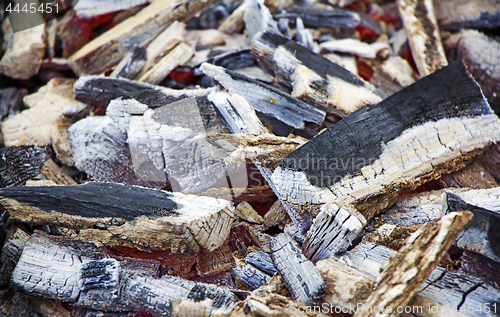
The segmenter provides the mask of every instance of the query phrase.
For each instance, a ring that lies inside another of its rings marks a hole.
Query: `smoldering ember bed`
[[[76,0],[12,0],[0,2],[1,37],[0,64],[0,316],[71,317],[232,316],[500,316],[500,59],[500,2],[493,0]]]

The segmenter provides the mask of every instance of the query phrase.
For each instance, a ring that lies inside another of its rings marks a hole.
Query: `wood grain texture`
[[[275,192],[282,202],[286,202],[292,209],[289,213],[296,226],[307,227],[307,222],[314,218],[325,203],[332,201],[342,205],[351,204],[362,214],[364,219],[358,219],[361,224],[394,203],[396,191],[413,189],[430,179],[436,179],[442,174],[460,169],[487,146],[499,140],[500,122],[487,103],[478,86],[462,64],[453,64],[405,88],[373,107],[360,109],[302,146],[282,161],[271,177]]]
[[[320,55],[282,36],[266,32],[257,37],[252,43],[252,51],[254,56],[267,71],[274,74],[279,84],[291,91],[292,96],[306,101],[318,108],[344,116],[363,106],[377,103],[382,100],[375,92],[374,87],[357,76],[338,65],[333,63]]]
[[[434,72],[444,66],[448,65],[448,63],[442,44],[438,25],[436,19],[432,0],[398,0],[398,4],[399,12],[407,34],[413,58],[421,77],[426,76]]]
[[[431,274],[434,269],[439,263],[457,236],[472,218],[472,213],[468,211],[460,211],[448,214],[436,222],[426,224],[406,240],[406,244],[394,255],[381,265],[381,272],[377,279],[377,283],[373,291],[367,299],[365,308],[355,312],[354,317],[370,316],[374,313],[368,310],[377,306],[384,307],[384,313],[380,313],[381,316],[398,316],[397,308],[409,305],[420,286]],[[390,312],[385,311],[390,307]]]
[[[227,90],[229,94],[239,94],[248,101],[256,111],[269,115],[279,120],[288,125],[298,129],[304,128],[306,122],[319,123],[323,121],[325,114],[323,111],[316,109],[305,103],[283,92],[272,87],[226,69],[205,63],[200,67],[204,73],[214,78],[215,81]]]
[[[28,145],[32,145],[43,146],[52,145],[58,159],[63,163],[69,165],[74,165],[73,159],[71,155],[71,147],[68,138],[68,127],[75,121],[87,115],[90,109],[83,103],[73,99],[73,87],[74,79],[56,78],[50,81],[36,92],[25,97],[24,102],[28,108],[20,113],[4,121],[2,125],[2,131],[4,138],[5,146]]]
[[[214,1],[184,0],[162,0],[155,1],[143,9],[137,14],[125,20],[113,28],[98,37],[87,44],[69,58],[69,60],[74,71],[79,74],[97,74],[102,73],[116,64],[123,58],[124,54],[135,46],[140,46],[145,47],[166,28],[176,20],[182,20],[187,19],[209,6]]]
[[[41,168],[48,157],[44,149],[33,146],[24,145],[26,146],[19,146],[5,147],[0,150],[0,187],[23,185],[28,180],[34,178],[39,177],[41,173]]]
[[[312,305],[320,300],[324,294],[325,286],[323,280],[312,263],[305,258],[296,242],[287,234],[283,233],[276,236],[272,243],[271,249],[272,249],[271,257],[275,267],[282,277],[285,284],[295,300],[308,305]]]
[[[80,230],[78,237],[84,241],[110,246],[125,246],[152,249],[169,249],[174,253],[189,255],[198,252],[200,248],[211,251],[221,246],[227,238],[234,215],[234,209],[230,202],[207,197],[186,195],[111,183],[96,183],[82,185],[64,186],[12,187],[3,189],[0,193],[3,198],[2,203],[12,218],[30,223],[45,224],[52,224]],[[107,192],[107,198],[103,199],[101,192]]]

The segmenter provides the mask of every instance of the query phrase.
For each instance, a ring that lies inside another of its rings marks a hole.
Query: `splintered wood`
[[[362,316],[470,317],[497,316],[500,310],[500,50],[500,2],[496,0],[223,0],[119,0],[39,1],[34,14],[30,0],[12,0],[0,6],[0,317],[153,317]]]

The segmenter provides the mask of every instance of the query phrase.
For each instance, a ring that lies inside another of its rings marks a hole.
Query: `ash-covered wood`
[[[44,163],[48,158],[44,149],[33,146],[17,146],[5,147],[0,150],[0,187],[23,185],[28,180],[35,178],[40,177],[42,167]]]
[[[167,0],[155,1],[146,7],[137,14],[125,20],[113,28],[98,37],[87,44],[69,58],[69,60],[74,71],[79,74],[97,74],[105,71],[118,63],[124,56],[126,52],[130,51],[133,47],[140,46],[144,47],[176,20],[188,19],[200,11],[208,7],[213,1]]]
[[[148,4],[153,1],[147,0],[129,0],[125,1],[109,0],[80,0],[74,7],[73,9],[78,16],[78,17],[86,19],[94,18],[101,15],[108,14],[114,12],[121,11]]]
[[[448,214],[436,222],[426,224],[411,236],[407,240],[401,249],[381,266],[381,271],[374,289],[366,301],[366,307],[357,311],[354,316],[359,317],[372,315],[369,309],[377,306],[391,309],[390,313],[386,312],[381,316],[398,315],[400,314],[391,312],[396,311],[398,307],[404,307],[410,304],[419,287],[431,274],[434,269],[439,263],[455,239],[472,217],[472,213],[468,211],[461,211]]]
[[[325,285],[323,280],[314,266],[302,253],[298,245],[289,234],[283,233],[275,237],[272,243],[272,250],[271,257],[275,267],[282,277],[285,284],[295,300],[308,305],[312,305],[320,301],[325,291]]]
[[[325,113],[290,95],[270,86],[223,68],[205,63],[200,67],[204,73],[214,78],[215,81],[227,90],[229,94],[238,94],[247,100],[250,105],[257,111],[269,115],[294,128],[301,129],[305,127],[306,122],[320,124],[324,119]]]
[[[63,78],[54,78],[36,92],[25,97],[24,102],[28,108],[20,113],[5,120],[2,125],[2,130],[5,146],[30,145],[44,146],[51,145],[55,152],[57,157],[63,164],[74,165],[71,153],[71,149],[68,137],[68,128],[72,123],[88,114],[89,108],[83,103],[73,99],[73,87],[74,80]]]
[[[92,245],[61,237],[56,237],[37,232],[27,242],[13,274],[12,280],[15,285],[34,294],[98,310],[131,311],[141,307],[159,315],[168,315],[172,308],[172,301],[176,299],[189,299],[195,302],[202,302],[207,309],[221,312],[226,314],[230,313],[234,305],[235,298],[229,291],[207,284],[198,283],[175,277],[166,275],[161,278],[153,277],[157,268],[144,260],[132,260],[118,261],[110,257],[100,249]]]
[[[28,223],[57,225],[70,228],[80,229],[78,238],[86,241],[108,246],[126,246],[142,248],[170,250],[174,253],[190,255],[198,252],[200,248],[211,251],[221,246],[227,238],[234,215],[234,209],[230,202],[207,197],[186,195],[111,183],[96,183],[82,185],[64,186],[12,187],[3,189],[0,193],[3,198],[1,202],[8,211],[12,219],[20,220]],[[105,199],[101,194],[106,193]]]
[[[403,22],[408,38],[413,58],[421,77],[427,76],[444,66],[449,65],[445,55],[434,11],[433,0],[419,0],[415,1],[409,0],[398,0],[398,6],[401,18]]]
[[[476,29],[494,29],[500,27],[500,2],[493,0],[481,0],[472,2],[464,0],[438,0],[434,2],[436,18],[441,29],[446,30],[456,30],[469,28]]]
[[[278,197],[292,207],[290,215],[295,224],[307,227],[308,221],[319,213],[321,206],[330,201],[336,201],[342,204],[354,204],[360,214],[352,215],[362,223],[395,202],[395,191],[412,189],[430,179],[435,179],[442,173],[460,169],[487,146],[499,140],[500,122],[487,103],[475,82],[462,64],[453,64],[407,87],[372,108],[362,108],[319,135],[284,159],[274,172],[271,179]],[[331,248],[333,254],[341,249]]]
[[[266,32],[255,38],[252,44],[252,51],[255,57],[264,68],[275,76],[279,84],[291,91],[291,95],[298,98],[314,104],[318,108],[344,116],[363,106],[377,104],[381,99],[374,91],[374,87],[349,71],[293,41],[279,35]]]

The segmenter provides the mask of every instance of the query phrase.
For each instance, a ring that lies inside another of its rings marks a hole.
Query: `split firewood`
[[[319,124],[324,120],[325,113],[283,92],[272,87],[226,69],[206,63],[203,63],[201,69],[204,73],[214,78],[215,81],[226,89],[230,95],[238,94],[246,100],[257,111],[271,116],[296,129],[303,129],[307,121],[308,122]]]
[[[245,25],[243,18],[244,14],[248,7],[250,2],[248,1],[243,1],[238,8],[233,11],[230,16],[227,17],[218,28],[218,30],[227,34],[231,34],[238,33],[242,31]]]
[[[12,24],[17,25],[23,25],[23,22],[15,20],[9,23],[10,19],[4,20],[4,23],[8,23],[9,27],[3,27],[3,29],[10,29],[10,33],[4,35],[4,41],[3,45],[5,52],[0,62],[0,73],[12,78],[19,79],[27,79],[39,72],[45,50],[45,24],[41,14],[35,13],[29,15],[30,22],[34,27],[23,30],[17,30],[12,31],[15,27],[11,28]],[[28,2],[16,1],[17,4],[24,2],[25,6]]]
[[[96,76],[82,76],[74,83],[74,98],[87,104],[102,108],[106,108],[111,101],[118,98],[129,99],[135,99],[141,103],[148,105],[151,108],[157,108],[172,102],[191,97],[200,97],[208,95],[213,89],[176,90],[131,80]]]
[[[249,253],[245,259],[246,264],[240,272],[240,279],[254,290],[265,284],[270,281],[272,277],[276,272],[273,262],[271,258],[267,253],[261,252],[253,252]]]
[[[166,28],[176,20],[188,19],[210,5],[213,1],[165,0],[153,2],[143,9],[137,14],[125,20],[116,26],[90,42],[70,57],[69,60],[75,72],[79,74],[95,74],[102,73],[116,64],[123,58],[126,52],[137,46],[145,47],[148,44]]]
[[[17,228],[8,239],[2,247],[2,251],[0,255],[0,288],[4,288],[9,285],[11,276],[14,269],[21,255],[23,249],[30,236],[25,232],[21,229]]]
[[[202,302],[209,311],[225,313],[230,313],[234,305],[235,298],[229,291],[206,284],[198,283],[171,276],[166,275],[161,278],[152,277],[157,269],[155,265],[144,260],[126,261],[118,261],[110,257],[97,247],[66,238],[51,236],[36,232],[27,242],[13,274],[12,280],[15,285],[34,294],[99,310],[130,311],[142,307],[156,314],[163,315],[168,314],[174,299],[190,299],[194,302]]]
[[[239,203],[237,207],[235,208],[235,212],[241,219],[251,223],[260,224],[262,224],[264,220],[263,219],[248,202],[244,201],[240,203]]]
[[[51,159],[47,159],[41,167],[41,174],[46,180],[51,181],[55,184],[60,185],[77,185],[78,183],[72,178]]]
[[[375,88],[357,76],[327,59],[284,37],[269,33],[263,33],[252,41],[252,50],[255,57],[264,68],[274,74],[279,84],[291,91],[292,96],[311,102],[317,107],[344,116],[363,106],[378,103],[382,99],[374,93]]]
[[[377,278],[377,283],[374,290],[367,299],[365,307],[356,311],[355,316],[371,316],[374,312],[369,310],[378,307],[384,308],[380,316],[398,316],[397,308],[409,305],[421,284],[429,277],[434,269],[441,260],[455,239],[465,226],[472,218],[472,213],[468,211],[452,212],[443,217],[439,221],[426,224],[411,236],[399,251],[382,265],[380,274]]]
[[[3,121],[5,118],[13,116],[19,113],[24,106],[23,102],[23,98],[27,95],[27,89],[5,88],[7,89],[0,89],[0,121]]]
[[[0,150],[0,187],[23,185],[26,181],[40,176],[42,167],[44,163],[48,158],[44,149],[33,146],[14,146],[10,147],[5,147]]]
[[[463,64],[453,64],[407,87],[373,107],[360,109],[301,147],[282,161],[271,177],[275,192],[282,202],[286,202],[292,209],[287,211],[297,227],[307,227],[325,203],[331,202],[331,206],[325,206],[319,219],[326,219],[318,223],[330,223],[333,228],[316,226],[310,232],[310,237],[318,235],[318,230],[326,232],[331,230],[332,237],[338,237],[340,244],[330,243],[327,250],[320,248],[319,252],[325,256],[339,251],[348,246],[348,241],[357,235],[365,223],[376,214],[389,207],[395,202],[398,190],[411,190],[428,180],[438,178],[440,174],[457,170],[463,167],[475,156],[483,152],[484,148],[500,139],[500,122],[487,103],[474,80],[467,72]],[[333,221],[342,206],[349,216],[344,212],[339,213],[343,221]],[[385,122],[391,129],[383,131],[379,122]],[[357,211],[349,214],[348,204],[353,204]],[[346,240],[339,237],[340,232],[349,236]],[[309,247],[313,247],[315,243],[308,243]],[[348,224],[341,225],[348,218]],[[306,254],[313,254],[304,249]]]
[[[416,75],[410,66],[407,61],[398,56],[391,56],[376,69],[370,81],[371,84],[378,88],[378,91],[382,91],[385,96],[389,96],[406,87],[415,82]]]
[[[483,0],[471,2],[462,0],[436,0],[434,3],[437,20],[441,29],[446,30],[456,30],[469,28],[480,29],[494,29],[500,27],[500,4],[494,0]]]
[[[71,155],[71,149],[68,138],[68,127],[75,121],[88,114],[89,110],[86,105],[73,99],[73,79],[55,78],[35,93],[25,97],[24,102],[29,109],[23,111],[19,114],[5,120],[2,125],[2,131],[4,138],[5,145],[9,146],[22,145],[33,145],[41,146],[52,145],[58,159],[65,164],[70,165],[74,165]]]
[[[346,53],[358,56],[363,58],[370,59],[374,59],[380,51],[389,49],[388,45],[384,43],[377,42],[370,44],[365,43],[358,40],[352,39],[342,39],[340,40],[331,40],[324,42],[320,44],[320,48],[330,51],[337,52]]]
[[[442,44],[438,26],[434,12],[433,1],[398,0],[398,6],[401,18],[403,22],[408,38],[413,58],[417,67],[419,73],[421,77],[426,76],[447,65],[448,63]]]
[[[500,42],[493,37],[489,37],[482,33],[472,30],[462,30],[458,37],[458,42],[456,46],[457,52],[457,58],[462,60],[481,87],[481,89],[495,113],[500,113],[500,69],[494,61],[500,60]],[[487,54],[484,52],[490,52]],[[500,7],[499,12],[500,15]]]
[[[3,198],[1,202],[8,211],[11,218],[30,223],[57,225],[78,230],[78,239],[99,245],[136,247],[141,248],[170,250],[174,253],[190,255],[196,253],[201,249],[212,251],[220,246],[227,239],[234,216],[234,209],[230,202],[213,198],[172,193],[133,186],[129,186],[111,183],[89,183],[84,185],[64,186],[13,187],[3,189],[0,193]],[[108,192],[108,198],[102,200],[101,192]],[[56,203],[65,200],[64,204]]]
[[[121,1],[113,0],[109,1],[97,0],[79,0],[73,9],[79,18],[88,19],[114,12],[121,11],[148,4],[153,1],[149,0],[133,0]]]
[[[167,54],[155,65],[142,76],[138,81],[154,84],[158,84],[166,78],[170,72],[178,66],[182,65],[188,61],[194,53],[193,49],[185,43],[181,42],[176,46]]]
[[[110,75],[111,78],[133,78],[145,67],[147,60],[147,55],[146,50],[142,47],[134,47],[130,52],[126,53],[121,61],[116,66],[113,71]]]
[[[273,18],[269,10],[265,5],[263,0],[244,0],[248,2],[243,17],[245,24],[245,29],[249,44],[258,33],[267,31],[268,30],[272,32],[279,32],[278,26],[276,22]]]
[[[498,290],[476,278],[468,276],[461,272],[447,271],[444,268],[436,267],[430,276],[418,290],[416,299],[413,306],[428,302],[422,308],[425,314],[425,307],[432,307],[431,316],[438,310],[439,313],[448,311],[453,316],[484,316],[482,313],[477,311],[467,312],[467,304],[476,307],[481,303],[492,303],[497,302],[500,297],[500,293]],[[389,248],[368,243],[361,243],[355,249],[337,256],[341,261],[354,268],[374,280],[379,276],[381,267],[385,261],[397,253]]]
[[[324,294],[325,286],[323,280],[312,263],[305,258],[296,242],[288,234],[284,233],[276,236],[272,243],[272,250],[271,257],[275,267],[282,277],[294,300],[308,305],[312,305],[320,300]]]
[[[481,189],[494,188],[500,186],[495,179],[477,159],[462,169],[452,173],[443,175],[439,180],[439,183],[445,187],[465,188],[476,189]]]
[[[353,29],[359,25],[361,18],[357,13],[339,8],[328,7],[328,9],[324,8],[315,8],[291,7],[281,12],[276,12],[273,17],[276,19],[286,18],[294,21],[298,18],[301,19],[306,27],[317,28],[321,28],[325,27],[330,28],[346,28]]]
[[[266,214],[264,215],[263,220],[265,227],[270,228],[270,227],[278,225],[280,222],[284,222],[287,216],[287,213],[285,209],[279,200],[277,200],[270,208]]]

